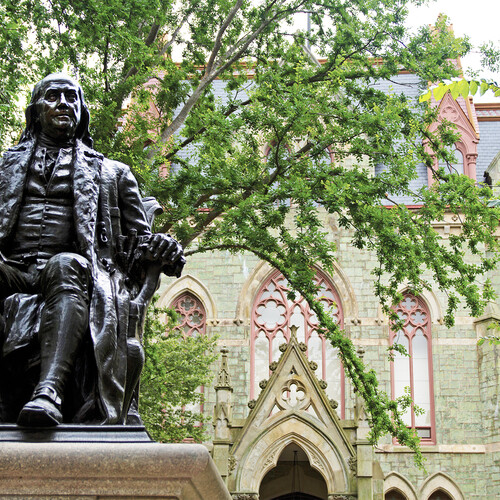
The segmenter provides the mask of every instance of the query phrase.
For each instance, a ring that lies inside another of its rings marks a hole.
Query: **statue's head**
[[[21,138],[20,142],[36,138],[41,132],[56,142],[66,142],[72,139],[81,139],[87,146],[92,147],[92,141],[89,131],[89,123],[90,117],[88,109],[84,101],[83,92],[79,84],[65,74],[55,73],[47,76],[34,86],[30,103],[26,110],[26,127]]]

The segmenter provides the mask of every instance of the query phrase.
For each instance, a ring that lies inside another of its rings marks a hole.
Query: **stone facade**
[[[274,373],[256,401],[249,406],[250,392],[251,335],[252,307],[261,286],[274,270],[251,254],[232,255],[228,252],[190,256],[182,280],[164,280],[160,292],[160,305],[169,306],[180,293],[190,290],[206,307],[207,335],[217,335],[219,345],[224,347],[223,369],[229,374],[230,382],[205,389],[205,410],[210,414],[215,410],[215,425],[208,445],[221,474],[234,498],[258,500],[259,484],[270,470],[277,468],[280,455],[290,443],[303,450],[312,468],[322,476],[328,490],[328,499],[381,499],[391,490],[400,492],[404,498],[426,500],[439,489],[453,499],[496,499],[500,494],[500,421],[498,395],[500,383],[499,348],[485,343],[478,347],[478,337],[488,334],[487,327],[491,321],[500,319],[500,307],[492,303],[482,318],[474,319],[463,309],[456,315],[454,327],[448,329],[442,324],[446,297],[438,288],[421,296],[430,314],[435,431],[433,442],[422,444],[426,470],[416,469],[411,452],[387,438],[374,448],[366,442],[367,424],[360,418],[362,402],[357,401],[349,384],[345,382],[343,420],[340,406],[336,411],[330,407],[313,372],[303,374],[309,381],[322,411],[329,415],[329,431],[321,430],[326,418],[300,417],[289,409],[280,408],[277,413],[291,411],[288,421],[281,424],[272,407],[262,410],[282,387],[270,382],[281,377]],[[364,351],[364,360],[378,375],[382,389],[391,394],[391,369],[387,354],[390,334],[389,325],[373,293],[371,272],[376,264],[375,256],[351,247],[351,233],[339,229],[334,218],[324,213],[324,225],[339,248],[336,273],[329,277],[341,300],[346,334]],[[479,119],[477,174],[480,182],[486,168],[494,182],[500,181],[498,137],[488,137],[487,132],[500,128],[500,114],[496,123],[490,119],[485,126]],[[444,236],[459,230],[459,222],[449,215],[435,225]],[[500,270],[489,275],[497,294],[500,294]],[[273,432],[259,433],[269,418],[277,421]],[[335,454],[338,466],[337,476],[325,464],[331,465]],[[256,429],[250,432],[259,411],[265,411]],[[475,109],[469,105],[460,110],[462,118]],[[473,115],[470,129],[477,132],[478,123]],[[483,151],[490,161],[486,166]],[[336,435],[327,434],[337,428]]]

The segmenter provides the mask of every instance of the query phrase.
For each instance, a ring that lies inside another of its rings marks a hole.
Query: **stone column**
[[[482,179],[476,179],[476,166],[478,154],[476,153],[471,153],[464,155],[466,156],[467,168],[467,175],[473,179],[475,179],[479,182],[482,182]]]
[[[374,458],[373,447],[367,438],[370,430],[364,408],[364,399],[356,392],[355,422],[357,426],[356,433],[356,443],[357,459],[354,465],[355,467],[357,478],[358,500],[373,500],[373,462]],[[359,348],[357,352],[362,360],[365,351],[363,348]]]

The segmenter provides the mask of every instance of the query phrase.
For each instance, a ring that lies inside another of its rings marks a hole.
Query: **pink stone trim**
[[[177,297],[171,305],[170,308],[176,310],[180,317],[179,325],[175,329],[181,332],[184,338],[192,336],[205,335],[206,331],[206,312],[204,306],[196,296],[189,292],[185,292],[178,297]],[[204,410],[204,405],[200,404],[195,410],[202,414]],[[205,393],[204,386],[199,386],[200,392],[203,396]],[[198,426],[202,425],[200,422]]]
[[[454,100],[448,92],[442,99],[439,104],[433,101],[434,105],[438,105],[438,119],[429,128],[429,132],[434,133],[440,124],[445,120],[454,123],[461,137],[455,144],[456,148],[462,153],[464,160],[464,174],[475,180],[476,176],[477,147],[479,140],[479,135],[476,130],[477,118],[473,104],[468,104],[461,98]],[[437,170],[439,162],[427,139],[424,142],[426,152],[432,156],[434,161],[433,168]],[[428,168],[428,185],[431,186],[435,181],[432,170]],[[472,116],[468,117],[466,112],[469,106]]]

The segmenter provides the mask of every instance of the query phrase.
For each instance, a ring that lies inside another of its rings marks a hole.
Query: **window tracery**
[[[204,335],[206,328],[206,314],[204,306],[198,298],[189,292],[186,292],[182,294],[172,303],[171,308],[175,310],[179,316],[179,325],[175,328],[183,333],[184,337],[193,336]]]
[[[319,334],[317,330],[318,324],[317,317],[303,298],[298,293],[294,300],[290,300],[287,296],[289,290],[287,281],[280,272],[276,271],[264,283],[257,294],[252,313],[251,352],[251,399],[259,393],[259,381],[269,378],[269,365],[274,361],[278,361],[280,354],[279,345],[290,341],[290,327],[297,326],[297,340],[307,345],[307,356],[310,361],[314,361],[318,367],[316,373],[319,378],[329,382],[325,392],[330,398],[340,402],[342,410],[344,397],[343,381],[343,370],[336,351],[323,335]],[[342,327],[343,317],[340,299],[332,284],[322,273],[318,272],[316,276],[316,282],[319,288],[317,295],[325,307]]]
[[[394,310],[403,323],[403,329],[397,331],[391,330],[391,345],[396,344],[402,345],[406,350],[408,356],[395,351],[394,359],[391,363],[392,395],[395,399],[405,394],[405,388],[409,387],[412,400],[423,411],[422,415],[415,411],[413,407],[407,410],[403,417],[408,426],[416,429],[417,433],[423,442],[435,443],[434,418],[434,405],[432,367],[431,332],[431,318],[429,309],[422,299],[411,294],[407,293]]]

